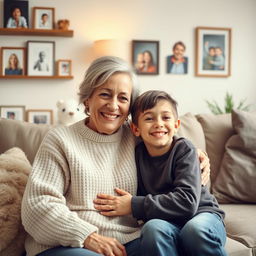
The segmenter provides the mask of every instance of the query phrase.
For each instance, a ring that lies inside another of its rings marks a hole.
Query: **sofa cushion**
[[[227,238],[225,248],[228,255],[229,256],[253,256],[252,248],[249,248],[243,244],[235,240],[228,237]]]
[[[201,125],[197,120],[194,115],[190,113],[186,113],[186,114],[179,117],[181,121],[181,125],[178,131],[177,135],[180,136],[184,137],[188,139],[198,148],[199,148],[204,151],[206,150],[206,147],[204,133]]]
[[[256,195],[255,191],[256,177],[256,113],[250,113],[236,110],[232,112],[232,121],[233,127],[236,132],[236,134],[230,137],[230,138],[226,144],[226,151],[223,158],[220,171],[212,187],[212,190],[219,202],[226,203],[240,203],[238,202],[256,203]]]
[[[250,248],[256,247],[256,238],[255,219],[256,205],[250,204],[220,204],[220,208],[224,210],[226,214],[225,219],[225,223],[228,237],[229,237],[242,243],[248,247],[252,247]]]
[[[15,256],[21,255],[24,250],[24,243],[26,234],[21,223],[21,204],[22,198],[30,171],[31,171],[31,166],[24,153],[21,149],[17,148],[13,148],[0,155],[0,242],[0,255],[10,255]]]
[[[32,165],[36,153],[40,145],[42,140],[47,132],[52,126],[43,124],[34,124],[20,121],[16,120],[12,120],[1,118],[0,121],[0,154],[11,148],[16,146],[20,148],[24,151],[28,158],[28,159]]]
[[[206,150],[210,159],[211,169],[211,183],[215,183],[214,182],[218,174],[222,159],[223,155],[225,151],[225,146],[226,142],[233,133],[234,135],[234,131],[232,127],[231,114],[214,115],[212,114],[200,114],[196,116],[198,120],[202,126],[204,132],[206,143]]]

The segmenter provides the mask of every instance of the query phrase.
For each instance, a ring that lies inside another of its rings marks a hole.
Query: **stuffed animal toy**
[[[73,99],[69,99],[65,101],[63,100],[59,100],[56,105],[57,105],[57,108],[58,124],[65,125],[70,125],[85,118],[84,107],[85,106],[82,106],[78,105],[77,101]]]
[[[17,148],[13,148],[0,155],[0,256],[19,256],[23,254],[25,250],[24,248],[24,244],[26,233],[21,223],[21,203],[23,195],[29,174],[31,170],[31,166],[24,153],[21,149]]]

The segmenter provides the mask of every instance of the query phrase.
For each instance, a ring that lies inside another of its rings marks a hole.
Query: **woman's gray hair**
[[[133,88],[132,89],[131,101],[130,110],[134,101],[139,94],[137,78],[133,70],[129,64],[121,58],[112,56],[104,56],[94,60],[87,70],[83,81],[80,85],[78,94],[80,103],[84,103],[84,101],[90,98],[96,88],[100,86],[106,82],[113,74],[120,73],[125,73],[129,75],[131,79]],[[87,108],[85,110],[86,114],[88,114]]]

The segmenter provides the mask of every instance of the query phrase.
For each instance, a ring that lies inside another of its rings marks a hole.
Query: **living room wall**
[[[178,1],[170,0],[133,0],[127,1],[107,0],[78,0],[74,1],[64,0],[34,0],[29,2],[30,14],[30,21],[32,20],[31,13],[31,8],[35,6],[55,7],[55,20],[64,19],[70,19],[70,29],[74,30],[74,37],[70,38],[54,37],[0,36],[0,46],[24,47],[27,40],[56,41],[56,59],[72,59],[72,72],[74,79],[70,80],[0,79],[0,105],[25,105],[27,109],[52,109],[56,111],[56,100],[75,97],[80,83],[83,78],[86,69],[90,63],[91,48],[94,41],[101,39],[119,39],[127,48],[127,59],[131,62],[131,40],[156,40],[160,41],[159,75],[140,75],[139,79],[141,90],[156,89],[166,90],[174,96],[179,103],[179,109],[180,115],[190,111],[195,114],[209,112],[205,100],[215,100],[222,106],[226,91],[233,94],[236,103],[242,99],[247,98],[247,103],[256,104],[256,77],[255,66],[256,52],[255,48],[256,36],[255,30],[256,24],[255,14],[256,10],[256,0],[250,0],[182,0]],[[232,28],[231,76],[226,78],[208,78],[195,76],[195,29],[199,26]],[[185,54],[189,59],[188,75],[174,75],[166,73],[166,56],[171,55],[173,43],[180,40],[187,46]],[[3,0],[0,0],[0,13],[3,14]],[[1,18],[0,27],[4,24]]]

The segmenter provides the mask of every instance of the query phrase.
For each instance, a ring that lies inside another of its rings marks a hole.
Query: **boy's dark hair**
[[[132,121],[135,125],[138,125],[138,118],[140,113],[142,113],[147,110],[152,108],[161,100],[165,100],[169,102],[171,104],[173,113],[173,114],[177,120],[178,118],[178,114],[177,107],[178,103],[167,93],[163,91],[157,90],[149,90],[140,95],[135,101],[131,109]]]

